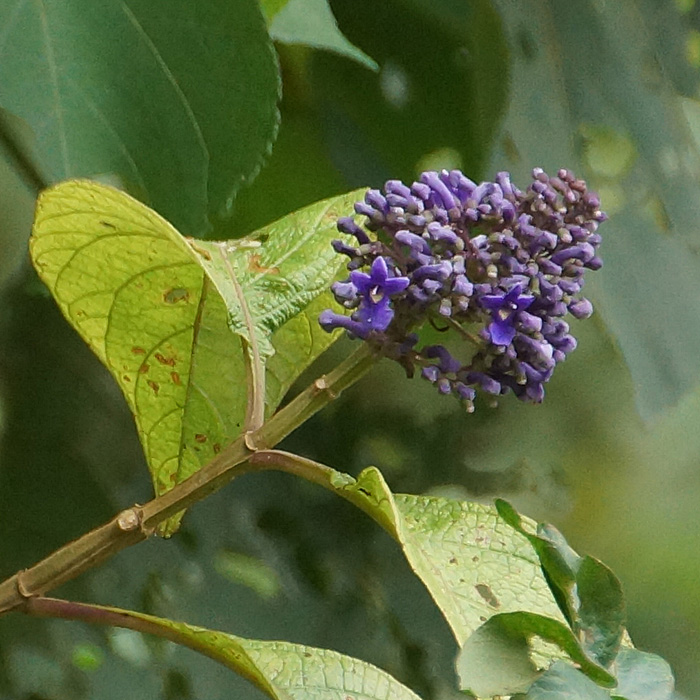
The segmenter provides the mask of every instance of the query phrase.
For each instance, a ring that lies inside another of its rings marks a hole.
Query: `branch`
[[[275,470],[298,476],[323,487],[346,500],[367,514],[396,540],[400,541],[396,528],[395,522],[381,511],[367,498],[367,494],[354,488],[343,488],[349,484],[340,483],[338,477],[348,479],[348,475],[339,472],[325,465],[289,452],[278,450],[259,450],[249,458],[250,471]]]
[[[154,532],[158,524],[224,486],[236,476],[269,467],[251,465],[246,461],[257,451],[270,449],[322,408],[332,401],[370,369],[376,360],[368,345],[363,343],[355,352],[330,373],[317,379],[291,402],[280,410],[258,429],[242,435],[200,470],[168,492],[142,506],[136,505],[122,512],[106,523],[61,548],[30,568],[19,572],[0,584],[0,614],[21,606],[28,598],[41,595],[74,578],[81,573],[102,563],[123,549],[144,540]]]

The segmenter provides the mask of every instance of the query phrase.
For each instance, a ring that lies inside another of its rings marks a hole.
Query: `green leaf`
[[[499,623],[500,615],[491,618],[467,640],[456,659],[456,669],[461,689],[480,697],[490,697],[496,695],[509,695],[528,690],[540,672],[532,660],[529,640],[525,634],[512,633],[506,626]]]
[[[586,556],[582,560],[576,576],[577,592],[580,600],[577,629],[581,634],[583,646],[589,656],[605,667],[609,666],[617,655],[624,635],[625,611],[624,598],[620,582],[608,567],[590,556]]]
[[[633,649],[624,648],[620,652],[615,661],[613,668],[618,681],[618,685],[614,692],[614,698],[624,698],[624,700],[671,700],[674,696],[674,678],[670,667],[667,662],[658,656]]]
[[[581,559],[568,545],[562,535],[550,525],[537,525],[537,535],[526,528],[522,518],[509,503],[501,499],[496,499],[496,507],[499,514],[510,526],[527,538],[537,554],[544,573],[560,608],[571,625],[577,618],[577,612],[579,601],[575,588],[576,584],[576,575]]]
[[[378,70],[377,63],[354,45],[340,32],[327,0],[288,0],[284,6],[275,13],[270,25],[270,34],[274,40],[289,44],[299,44],[319,49],[324,49],[352,59],[374,71]]]
[[[531,658],[532,637],[537,637],[559,648],[580,667],[583,672],[598,683],[610,687],[615,686],[615,679],[603,668],[590,660],[583,651],[572,631],[562,622],[540,615],[527,612],[515,612],[495,615],[482,625],[465,643],[458,657],[456,665],[462,688],[482,697],[511,694],[526,691],[539,674],[539,670]],[[557,656],[550,652],[548,661]]]
[[[86,619],[90,622],[124,627],[160,636],[204,654],[244,677],[274,700],[335,700],[339,698],[360,697],[366,700],[419,700],[417,695],[384,671],[368,663],[333,651],[280,641],[262,641],[246,639],[221,632],[131,611],[108,607],[77,604],[69,604],[77,619]]]
[[[609,700],[610,694],[598,686],[577,670],[562,662],[557,662],[534,683],[523,700]]]
[[[270,600],[274,598],[280,593],[282,585],[277,571],[260,559],[240,553],[227,550],[223,550],[216,553],[213,562],[214,568],[218,574],[230,581],[247,587],[254,591],[263,599]]]
[[[36,134],[40,154],[54,179],[99,175],[115,181],[157,209],[188,234],[203,233],[208,227],[207,218],[219,216],[230,209],[232,197],[242,184],[256,174],[277,132],[279,80],[276,59],[257,0],[215,0],[198,4],[183,0],[152,0],[146,3],[129,0],[78,0],[68,3],[1,3],[0,22],[4,32],[0,50],[0,104],[27,121]]]
[[[528,538],[537,553],[544,572],[555,596],[570,625],[580,635],[585,652],[606,668],[612,662],[620,647],[624,633],[625,611],[624,598],[620,582],[609,568],[590,556],[581,557],[570,547],[561,533],[550,524],[538,524],[536,535],[526,529],[519,514],[505,501],[498,499],[496,503],[499,514],[514,528]]]
[[[325,135],[333,151],[344,154],[343,165],[347,177],[357,178],[357,172],[371,173],[374,183],[394,177],[412,182],[426,162],[434,167],[460,167],[474,179],[482,176],[508,97],[508,51],[499,15],[490,0],[430,0],[387,0],[359,3],[352,0],[331,3],[338,22],[349,39],[376,60],[382,68],[378,76],[369,76],[355,63],[340,60],[331,54],[314,55],[313,78],[324,116]]]
[[[281,402],[291,385],[306,367],[338,338],[338,333],[329,334],[318,325],[318,316],[324,309],[333,308],[337,313],[342,312],[330,291],[324,291],[308,303],[304,309],[291,318],[272,335],[271,342],[275,352],[267,361],[266,381],[267,379],[266,398],[268,413]]]
[[[0,108],[0,190],[3,194],[3,212],[0,224],[0,290],[5,288],[26,258],[27,242],[33,216],[36,192],[46,185],[39,161],[35,153],[35,141],[33,135],[25,122],[14,115]]]
[[[582,124],[578,130],[583,140],[583,157],[587,168],[598,176],[610,179],[623,177],[628,174],[638,154],[635,146],[628,136],[609,127]]]
[[[67,318],[115,377],[133,413],[157,494],[164,493],[207,463],[242,431],[246,415],[248,370],[253,346],[258,349],[258,378],[264,387],[266,362],[272,357],[265,409],[273,412],[289,385],[335,338],[316,330],[317,302],[344,263],[331,247],[337,216],[351,211],[356,192],[339,196],[300,210],[240,241],[225,244],[187,241],[167,222],[149,208],[117,190],[86,181],[68,181],[44,192],[39,200],[31,245],[33,262]],[[171,534],[178,523],[177,517],[162,528],[162,534]]]
[[[276,15],[290,0],[260,0],[260,5],[268,25],[268,27]]]
[[[411,567],[425,585],[448,622],[457,641],[461,645],[487,619],[497,613],[526,610],[559,619],[561,615],[540,569],[537,557],[527,540],[501,519],[494,507],[476,503],[432,497],[392,494],[377,469],[369,468],[362,472],[355,483],[346,485],[338,478],[336,490],[368,513],[398,540]]]

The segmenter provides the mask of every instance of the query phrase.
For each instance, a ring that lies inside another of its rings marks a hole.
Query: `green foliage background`
[[[0,194],[2,198],[0,348],[2,442],[0,448],[0,576],[10,575],[130,504],[150,499],[151,487],[131,416],[115,384],[66,323],[25,262],[36,188],[66,176],[90,176],[121,183],[189,234],[220,238],[238,237],[316,200],[393,178],[410,180],[427,167],[460,167],[475,180],[506,168],[522,183],[533,166],[573,168],[599,190],[612,220],[603,227],[605,268],[591,284],[599,314],[576,327],[580,347],[557,372],[540,407],[505,400],[496,411],[482,404],[472,416],[386,363],[287,441],[284,446],[356,475],[367,464],[379,465],[394,491],[511,499],[523,513],[555,522],[574,547],[604,560],[622,579],[627,594],[630,632],[638,647],[658,652],[672,663],[683,696],[700,699],[700,510],[700,393],[700,310],[698,244],[700,10],[691,2],[505,2],[481,0],[332,0],[339,34],[323,1],[265,2],[265,17],[253,0],[189,3],[94,1],[32,4],[0,0],[0,26],[16,26],[0,39]],[[448,697],[455,682],[451,659],[456,651],[446,625],[386,534],[336,497],[280,474],[248,475],[191,511],[176,539],[144,543],[71,585],[68,595],[179,619],[248,637],[283,639],[337,650],[378,664],[427,698]],[[9,616],[0,624],[0,698],[255,697],[260,695],[228,671],[183,649],[132,635]],[[339,342],[308,376],[313,376],[349,350]],[[278,73],[265,19],[278,52],[282,94],[277,115]],[[325,31],[303,34],[310,17]]]

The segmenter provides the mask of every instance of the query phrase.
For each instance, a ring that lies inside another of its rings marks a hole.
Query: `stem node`
[[[123,531],[128,532],[137,529],[141,524],[141,520],[140,513],[134,508],[130,508],[119,514],[117,518],[117,526]]]
[[[23,576],[27,570],[25,568],[17,573],[16,582],[16,587],[17,591],[22,598],[27,599],[31,598],[33,595],[32,593],[23,582]]]
[[[247,431],[243,436],[244,443],[247,449],[253,453],[254,453],[261,449],[260,445],[256,442],[255,437],[254,431]]]

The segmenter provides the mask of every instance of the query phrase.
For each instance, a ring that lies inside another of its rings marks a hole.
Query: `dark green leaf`
[[[608,567],[589,556],[581,557],[570,547],[561,533],[550,524],[538,524],[536,535],[525,528],[520,516],[511,505],[497,498],[496,506],[501,517],[519,532],[528,538],[539,557],[543,570],[555,596],[573,629],[580,635],[585,652],[606,668],[614,659],[623,637],[625,616],[624,599],[620,582]]]
[[[623,648],[618,655],[612,670],[616,674],[618,685],[614,692],[614,697],[626,700],[670,700],[674,697],[674,678],[668,663],[658,656],[633,649]]]
[[[501,499],[496,499],[496,507],[500,515],[508,524],[526,537],[530,542],[538,556],[543,570],[560,608],[571,625],[576,620],[579,601],[575,590],[576,580],[576,571],[581,559],[568,545],[562,535],[552,525],[538,525],[536,535],[524,526],[521,517],[510,504]]]
[[[378,66],[374,60],[348,41],[340,31],[327,0],[289,0],[284,6],[276,12],[270,26],[270,34],[273,39],[283,43],[304,45],[319,49],[325,49],[350,58],[377,72]]]
[[[257,171],[277,132],[279,79],[276,60],[257,0],[222,0],[194,3],[184,0],[154,0],[143,2],[108,0],[75,0],[55,3],[8,2],[0,5],[0,21],[4,39],[0,47],[0,104],[27,121],[36,134],[39,152],[53,179],[99,175],[117,183],[150,204],[188,234],[201,233],[208,229],[207,217],[216,217],[229,210],[235,191]]]
[[[538,655],[538,639],[556,645],[561,651],[559,658],[567,656],[578,665],[585,674],[602,685],[609,687],[615,685],[615,679],[604,669],[590,660],[583,651],[571,630],[560,621],[529,612],[514,612],[494,615],[467,639],[459,655],[456,663],[462,689],[470,691],[478,696],[502,695],[526,691],[536,676],[538,666],[547,666],[557,655],[547,648],[544,655]]]
[[[602,689],[581,673],[564,662],[557,662],[536,681],[525,696],[524,700],[609,700],[610,696],[608,692]]]
[[[15,171],[17,176],[27,187],[36,192],[48,186],[48,180],[38,153],[35,135],[27,123],[7,110],[0,108],[0,147],[4,158]]]
[[[538,537],[556,550],[563,565],[573,574],[577,572],[582,559],[568,544],[562,533],[549,523],[539,523],[537,527],[537,533]]]
[[[618,654],[624,631],[625,613],[624,598],[620,582],[608,567],[590,556],[582,558],[576,577],[577,592],[580,602],[578,611],[577,629],[582,639],[583,646],[587,653],[604,667],[608,667]]]
[[[316,55],[313,76],[322,102],[327,138],[348,177],[365,180],[372,173],[372,185],[389,178],[411,179],[428,167],[462,167],[472,177],[479,177],[489,153],[507,97],[507,51],[498,14],[489,0],[466,2],[462,0],[384,0],[380,2],[349,0],[334,0],[332,5],[340,26],[349,39],[377,61],[382,68],[378,76],[370,75],[352,63],[327,55]]]
[[[0,108],[0,189],[3,199],[2,215],[0,224],[0,290],[5,287],[26,257],[28,240],[35,201],[36,192],[46,185],[40,162],[35,152],[35,140],[27,124],[7,111]]]

